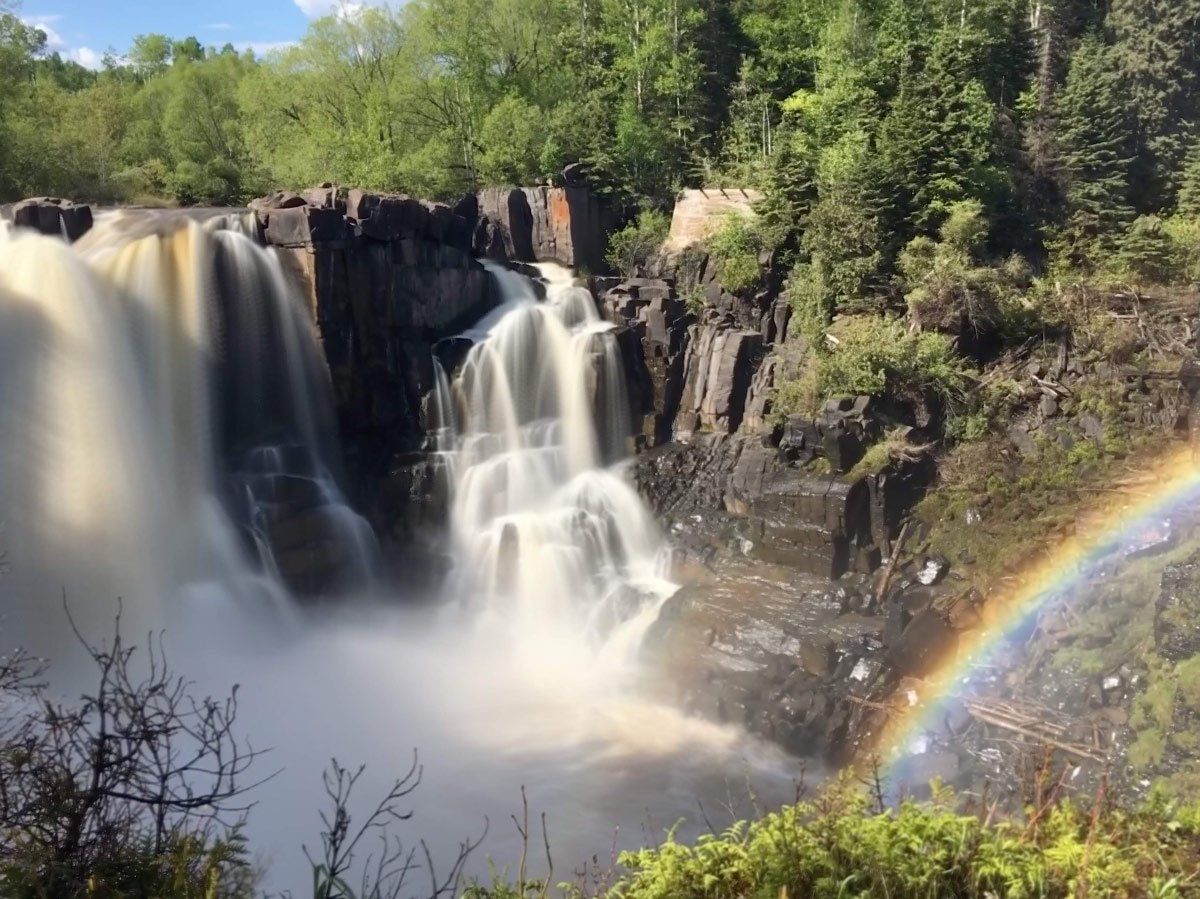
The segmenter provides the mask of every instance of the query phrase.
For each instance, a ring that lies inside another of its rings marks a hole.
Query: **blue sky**
[[[309,20],[333,11],[340,0],[18,0],[17,13],[27,22],[37,25],[47,32],[49,48],[90,67],[98,67],[106,50],[113,49],[119,55],[128,49],[134,36],[141,33],[158,32],[179,38],[193,34],[204,45],[232,43],[240,49],[247,47],[262,52],[300,38]]]

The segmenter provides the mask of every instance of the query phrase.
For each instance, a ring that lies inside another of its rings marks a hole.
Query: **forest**
[[[678,188],[703,186],[757,187],[767,196],[754,232],[731,235],[743,262],[760,250],[778,251],[802,325],[819,329],[838,311],[873,311],[902,295],[961,286],[983,324],[1000,325],[1022,313],[1005,299],[1045,272],[1128,273],[1156,283],[1193,281],[1200,273],[1200,49],[1200,0],[415,0],[406,4],[351,7],[313,23],[298,43],[265,56],[148,33],[96,73],[45,51],[45,34],[0,3],[0,200],[49,194],[105,203],[234,205],[274,188],[334,182],[450,200],[487,185],[544,183],[574,162],[619,211],[669,209]],[[728,287],[752,287],[753,272],[730,265]],[[942,233],[955,207],[960,213],[952,236]]]

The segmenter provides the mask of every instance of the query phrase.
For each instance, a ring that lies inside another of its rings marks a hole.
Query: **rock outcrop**
[[[61,198],[39,197],[22,200],[12,206],[12,220],[15,226],[30,228],[49,236],[61,237],[69,242],[73,242],[90,230],[93,224],[93,215],[90,205],[77,203]]]
[[[673,285],[661,280],[640,279],[594,278],[591,287],[606,318],[623,328],[617,339],[625,361],[626,380],[630,393],[630,408],[639,448],[649,448],[671,441],[675,419],[683,393],[686,351],[688,344],[688,310],[683,300],[676,295]]]
[[[555,262],[588,273],[603,273],[606,269],[607,235],[612,223],[610,215],[597,196],[583,185],[561,187],[503,188],[486,189],[478,195],[476,208],[479,217],[472,224],[475,251],[479,256],[523,262]]]
[[[706,258],[685,263],[683,275],[690,283],[689,296],[699,293],[707,298],[700,310],[688,308],[670,279],[592,279],[603,312],[630,335],[622,340],[633,411],[640,416],[639,443],[643,450],[658,449],[639,458],[636,478],[640,489],[678,538],[704,557],[733,551],[823,577],[836,578],[850,571],[872,572],[881,562],[905,512],[920,495],[930,473],[919,466],[848,480],[844,477],[882,433],[867,397],[835,402],[815,419],[791,418],[782,427],[771,424],[771,400],[781,358],[770,351],[786,334],[788,311],[767,277],[767,286],[751,297],[735,297],[720,290]],[[825,461],[821,473],[809,467],[818,458]]]

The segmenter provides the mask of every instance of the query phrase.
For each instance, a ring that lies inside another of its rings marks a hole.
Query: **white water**
[[[165,626],[176,665],[215,693],[241,682],[244,732],[275,751],[263,767],[284,773],[259,790],[250,835],[271,864],[271,884],[302,889],[309,876],[299,847],[319,830],[320,772],[329,755],[370,766],[360,799],[407,767],[412,747],[420,750],[426,769],[409,835],[429,839],[439,858],[492,819],[485,851],[515,863],[517,838],[508,821],[526,784],[534,812],[547,811],[560,880],[593,852],[605,857],[618,828],[622,847],[654,840],[681,815],[698,820],[696,798],[705,798],[715,823],[725,823],[714,807],[744,793],[744,761],[773,784],[787,780],[789,769],[776,755],[734,731],[694,721],[637,695],[637,649],[672,586],[661,576],[663,541],[636,495],[607,464],[623,451],[620,371],[613,342],[587,294],[557,275],[543,304],[519,276],[497,271],[507,302],[470,332],[476,343],[453,382],[443,376],[433,401],[436,444],[453,471],[453,536],[457,559],[449,603],[436,613],[400,612],[394,598],[346,604],[317,618],[300,614],[279,580],[268,538],[282,496],[303,480],[346,549],[355,585],[370,583],[375,545],[364,525],[342,502],[330,470],[337,466],[328,387],[304,312],[274,256],[241,235],[188,224],[145,236],[119,218],[103,223],[74,249],[50,238],[0,232],[0,540],[11,569],[0,581],[5,644],[23,643],[62,662],[70,653],[61,593],[87,634],[103,634],[122,595],[127,635]]]
[[[565,280],[552,280],[546,301],[539,302],[528,279],[494,268],[503,299],[500,309],[473,330],[476,340],[452,385],[454,420],[460,423],[450,466],[454,482],[452,524],[458,559],[452,595],[465,599],[478,616],[503,620],[526,657],[554,656],[566,676],[618,688],[636,669],[636,654],[663,601],[676,590],[663,576],[666,566],[663,540],[639,497],[616,472],[602,466],[604,455],[596,422],[617,422],[627,401],[609,324],[600,320],[589,292]],[[628,417],[617,438],[628,434]]]

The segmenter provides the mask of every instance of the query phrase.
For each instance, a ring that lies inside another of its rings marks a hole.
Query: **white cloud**
[[[63,52],[66,48],[66,43],[58,32],[51,25],[62,20],[62,16],[57,14],[35,16],[23,17],[22,21],[26,24],[42,31],[46,38],[46,49],[52,52]]]
[[[103,66],[103,62],[104,54],[85,46],[82,46],[70,49],[63,53],[64,58],[73,60],[84,67],[93,70],[100,70]]]
[[[46,38],[46,50],[52,53],[58,53],[63,59],[73,61],[89,69],[98,70],[103,66],[103,54],[86,46],[69,46],[67,42],[53,26],[64,18],[58,14],[47,14],[23,17],[23,22],[42,31]]]
[[[217,22],[205,26],[209,29],[214,30],[221,30],[225,31],[234,30],[234,26],[228,23],[221,22]]]
[[[342,0],[294,0],[295,4],[308,18],[315,19],[334,14],[344,18],[362,10],[365,6],[386,3],[386,0]]]
[[[319,18],[327,15],[334,11],[338,4],[336,0],[294,0],[297,7],[309,18]]]

